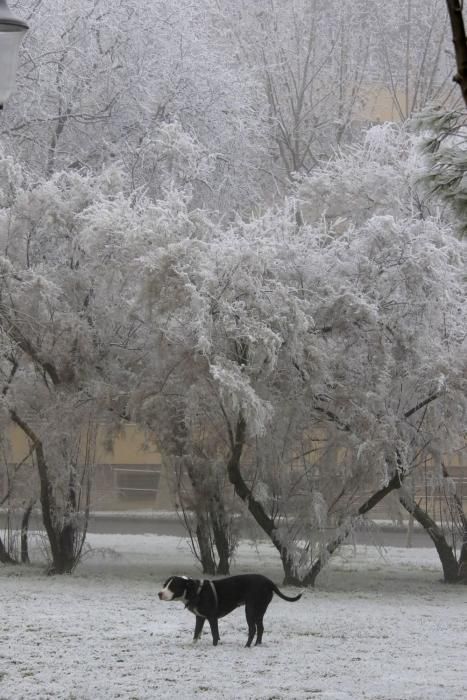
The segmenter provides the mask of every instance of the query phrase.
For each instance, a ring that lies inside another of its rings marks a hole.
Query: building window
[[[160,473],[160,469],[156,469],[151,465],[119,465],[112,468],[116,493],[119,499],[125,501],[155,501],[159,489]]]

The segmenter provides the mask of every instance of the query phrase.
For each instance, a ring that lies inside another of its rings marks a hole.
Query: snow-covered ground
[[[301,601],[291,604],[274,597],[265,618],[265,635],[262,647],[244,648],[247,634],[242,608],[220,621],[221,644],[214,649],[208,630],[195,646],[191,641],[195,618],[178,603],[161,603],[156,596],[163,579],[176,572],[200,577],[184,539],[149,535],[89,535],[94,551],[71,577],[45,577],[40,568],[0,567],[0,699],[109,700],[116,698],[131,700],[239,699],[270,700],[286,699],[379,700],[464,700],[467,696],[467,588],[441,584],[440,569],[434,550],[389,549],[382,554],[374,548],[345,548],[318,580],[317,589],[306,591]],[[274,551],[266,543],[256,547],[245,542],[240,548],[234,568],[235,572],[257,571],[281,583],[281,569]]]

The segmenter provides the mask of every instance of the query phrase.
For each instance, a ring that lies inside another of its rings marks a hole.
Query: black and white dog
[[[199,640],[206,619],[210,623],[214,647],[219,642],[218,619],[225,616],[238,607],[245,605],[245,609],[248,626],[248,639],[246,645],[249,648],[256,633],[256,645],[261,644],[264,629],[263,624],[263,618],[274,592],[283,599],[290,602],[298,601],[302,594],[292,597],[285,596],[272,581],[263,575],[253,574],[244,574],[217,580],[196,580],[185,577],[175,576],[167,579],[158,595],[161,601],[179,601],[184,603],[186,608],[196,616],[194,641]]]

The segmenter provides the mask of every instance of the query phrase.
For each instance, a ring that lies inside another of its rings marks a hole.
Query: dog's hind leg
[[[264,631],[263,621],[264,615],[270,602],[272,598],[272,592],[269,598],[262,602],[260,606],[256,609],[255,614],[255,620],[257,632],[257,636],[256,640],[255,645],[260,645],[262,642],[262,638]]]
[[[247,602],[245,610],[249,633],[248,631],[248,637],[247,642],[245,646],[250,647],[256,632],[255,614],[255,610],[253,606],[249,606]]]
[[[205,621],[205,618],[200,616],[196,616],[196,619],[195,628],[193,641],[197,641],[200,638]]]
[[[220,639],[218,628],[218,619],[216,618],[209,618],[209,622],[211,629],[213,640],[213,644],[215,647]]]
[[[256,601],[255,605],[247,606],[247,615],[248,627],[251,631],[250,622],[254,623],[256,630],[256,639],[255,646],[263,641],[263,634],[264,630],[263,619],[269,604],[272,599],[272,591],[264,595],[261,601]],[[248,637],[248,641],[250,642],[250,637]]]
[[[262,638],[264,630],[263,622],[263,618],[261,617],[262,618],[258,618],[256,622],[257,634],[255,645],[260,645],[262,642]]]

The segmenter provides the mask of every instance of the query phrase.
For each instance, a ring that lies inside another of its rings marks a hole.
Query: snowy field
[[[93,551],[72,577],[46,577],[39,568],[0,567],[0,700],[110,700],[116,698],[131,700],[239,699],[270,700],[294,699],[371,700],[464,700],[467,696],[467,588],[449,587],[440,582],[440,570],[434,550],[387,549],[382,555],[374,548],[347,548],[318,579],[317,589],[306,591],[301,601],[291,604],[274,597],[265,618],[265,635],[262,647],[245,649],[246,625],[242,608],[220,621],[221,644],[214,649],[208,629],[196,646],[191,642],[195,618],[178,603],[161,603],[156,596],[161,583],[169,574],[182,573],[200,577],[184,539],[149,535],[89,535]],[[265,544],[257,548],[244,542],[239,550],[234,572],[262,572],[281,583],[281,570],[273,550]]]

